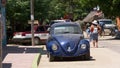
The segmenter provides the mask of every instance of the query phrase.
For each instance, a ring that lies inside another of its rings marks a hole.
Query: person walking
[[[87,38],[89,38],[90,34],[90,28],[89,26],[86,30]]]
[[[100,28],[101,26],[100,36],[104,36],[105,34],[104,28],[105,24],[104,22],[99,22]]]
[[[94,20],[91,25],[90,27],[91,35],[91,40],[93,41],[91,41],[93,45],[93,47],[94,47],[98,48],[98,35],[100,31],[100,27],[97,21],[95,20]]]

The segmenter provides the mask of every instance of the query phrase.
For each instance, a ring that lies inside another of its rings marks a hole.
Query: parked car
[[[120,39],[120,29],[119,31],[117,27],[115,30],[115,37],[116,39]]]
[[[46,44],[47,54],[49,58],[49,61],[51,61],[55,60],[56,57],[62,57],[60,58],[67,57],[76,57],[83,56],[85,60],[86,59],[90,59],[90,46],[89,41],[84,38],[82,31],[78,23],[69,22],[66,22],[62,23],[57,23],[53,24],[50,28],[50,35],[48,39],[47,40]]]
[[[120,39],[120,32],[119,30],[115,36],[116,39]]]
[[[99,19],[98,21],[99,25],[102,21],[104,24],[104,29],[105,33],[108,33],[106,34],[111,35],[113,33],[112,30],[113,32],[116,26],[111,19]]]
[[[51,25],[55,23],[59,23],[70,22],[72,20],[66,19],[62,20],[53,20],[50,22],[50,26]]]
[[[45,42],[49,35],[49,31],[46,30],[50,27],[49,26],[45,26],[41,25],[42,26],[38,26],[34,27],[34,42],[36,45],[41,43],[45,43]],[[30,43],[31,41],[32,35],[31,30],[31,26],[27,27],[25,31],[19,32],[15,32],[13,37],[12,40],[13,42],[18,43]]]

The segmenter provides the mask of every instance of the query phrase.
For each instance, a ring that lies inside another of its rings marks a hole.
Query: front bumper
[[[70,54],[66,54],[66,53],[62,51],[58,52],[50,52],[51,55],[57,57],[77,57],[85,55],[91,52],[90,51],[88,48],[88,50],[82,51],[78,51],[74,54],[68,53]]]

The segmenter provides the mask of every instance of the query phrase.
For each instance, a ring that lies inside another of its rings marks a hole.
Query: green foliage
[[[68,13],[72,13],[73,14],[73,18],[74,20],[81,17],[85,17],[92,9],[98,5],[99,5],[101,10],[104,12],[105,16],[109,18],[117,16],[120,16],[120,11],[119,13],[120,5],[120,0],[33,0],[35,1],[34,4],[34,13],[35,19],[40,21],[41,22],[45,21],[45,22],[47,21],[48,22],[52,19],[59,19],[64,16],[64,15]],[[10,21],[11,23],[15,22],[13,23],[18,23],[18,22],[23,24],[23,25],[27,24],[27,21],[30,20],[30,0],[7,0],[6,13],[7,11],[6,15],[7,17],[7,21]]]
[[[6,15],[7,13],[7,19],[10,20],[18,21],[22,22],[28,19],[28,16],[30,12],[29,13],[30,10],[29,5],[29,1],[24,1],[18,0],[12,1],[14,0],[8,0],[7,2],[6,13],[7,11]]]

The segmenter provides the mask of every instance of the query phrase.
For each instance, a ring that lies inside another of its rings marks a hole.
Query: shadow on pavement
[[[28,53],[40,53],[41,50],[43,50],[43,48],[38,46],[39,47],[33,46],[25,46],[21,47],[17,46],[5,46],[7,47],[3,47],[2,52],[2,62],[4,60],[6,56],[10,53],[15,53],[19,54],[23,53],[27,54]],[[4,64],[3,62],[3,66],[7,65],[8,66],[12,66],[8,63],[9,64]],[[8,68],[10,67],[6,67],[4,68]]]
[[[99,41],[110,40],[120,40],[120,38],[118,38],[111,36],[106,36],[102,37],[99,37]]]
[[[65,61],[69,62],[82,61],[96,61],[96,59],[95,59],[91,56],[90,55],[90,59],[87,60],[85,59],[81,56],[79,57],[65,57],[67,58],[63,57],[65,58],[55,57],[55,60],[52,62],[65,62]]]
[[[11,68],[12,64],[10,63],[3,63],[2,66],[2,68]]]
[[[120,40],[120,39],[116,38],[111,38],[107,39],[103,39],[106,40]]]
[[[46,55],[47,54],[47,50],[42,50],[41,54],[44,55]]]

